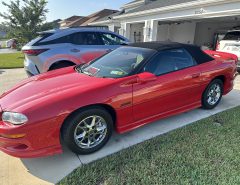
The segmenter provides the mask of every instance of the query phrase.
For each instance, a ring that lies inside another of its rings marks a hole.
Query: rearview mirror
[[[139,81],[142,82],[148,82],[153,81],[157,79],[157,76],[155,74],[148,72],[142,72],[144,73],[140,73],[138,76]]]

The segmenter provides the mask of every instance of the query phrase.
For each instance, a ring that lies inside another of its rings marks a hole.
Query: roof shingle
[[[102,10],[97,12],[90,15],[89,16],[78,19],[66,25],[66,27],[71,27],[86,26],[90,23],[98,20],[109,15],[111,15],[119,11],[115,10],[107,9],[104,9]]]

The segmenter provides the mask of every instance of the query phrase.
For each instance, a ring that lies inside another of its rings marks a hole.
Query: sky
[[[132,1],[133,0],[48,0],[48,3],[47,8],[49,9],[49,13],[47,15],[47,21],[52,21],[58,19],[64,19],[69,17],[73,15],[85,16],[98,11],[105,8],[110,9],[115,9],[117,10],[125,4]],[[2,4],[3,1],[8,2],[10,2],[10,0],[0,0],[0,12],[2,12],[6,11],[6,8]],[[0,19],[0,23],[1,22],[5,21],[1,18]]]

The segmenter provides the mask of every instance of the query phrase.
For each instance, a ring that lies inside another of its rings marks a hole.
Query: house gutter
[[[103,25],[113,23],[118,23],[120,22],[110,19],[112,20],[106,20],[94,22],[87,24],[90,25]]]
[[[94,25],[105,24],[112,23],[112,21],[110,20],[105,20],[103,21],[94,22],[87,24],[90,25]]]

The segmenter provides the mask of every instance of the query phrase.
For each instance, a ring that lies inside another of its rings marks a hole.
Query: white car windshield
[[[234,31],[232,32],[228,32],[225,36],[223,40],[240,40],[240,31]]]

